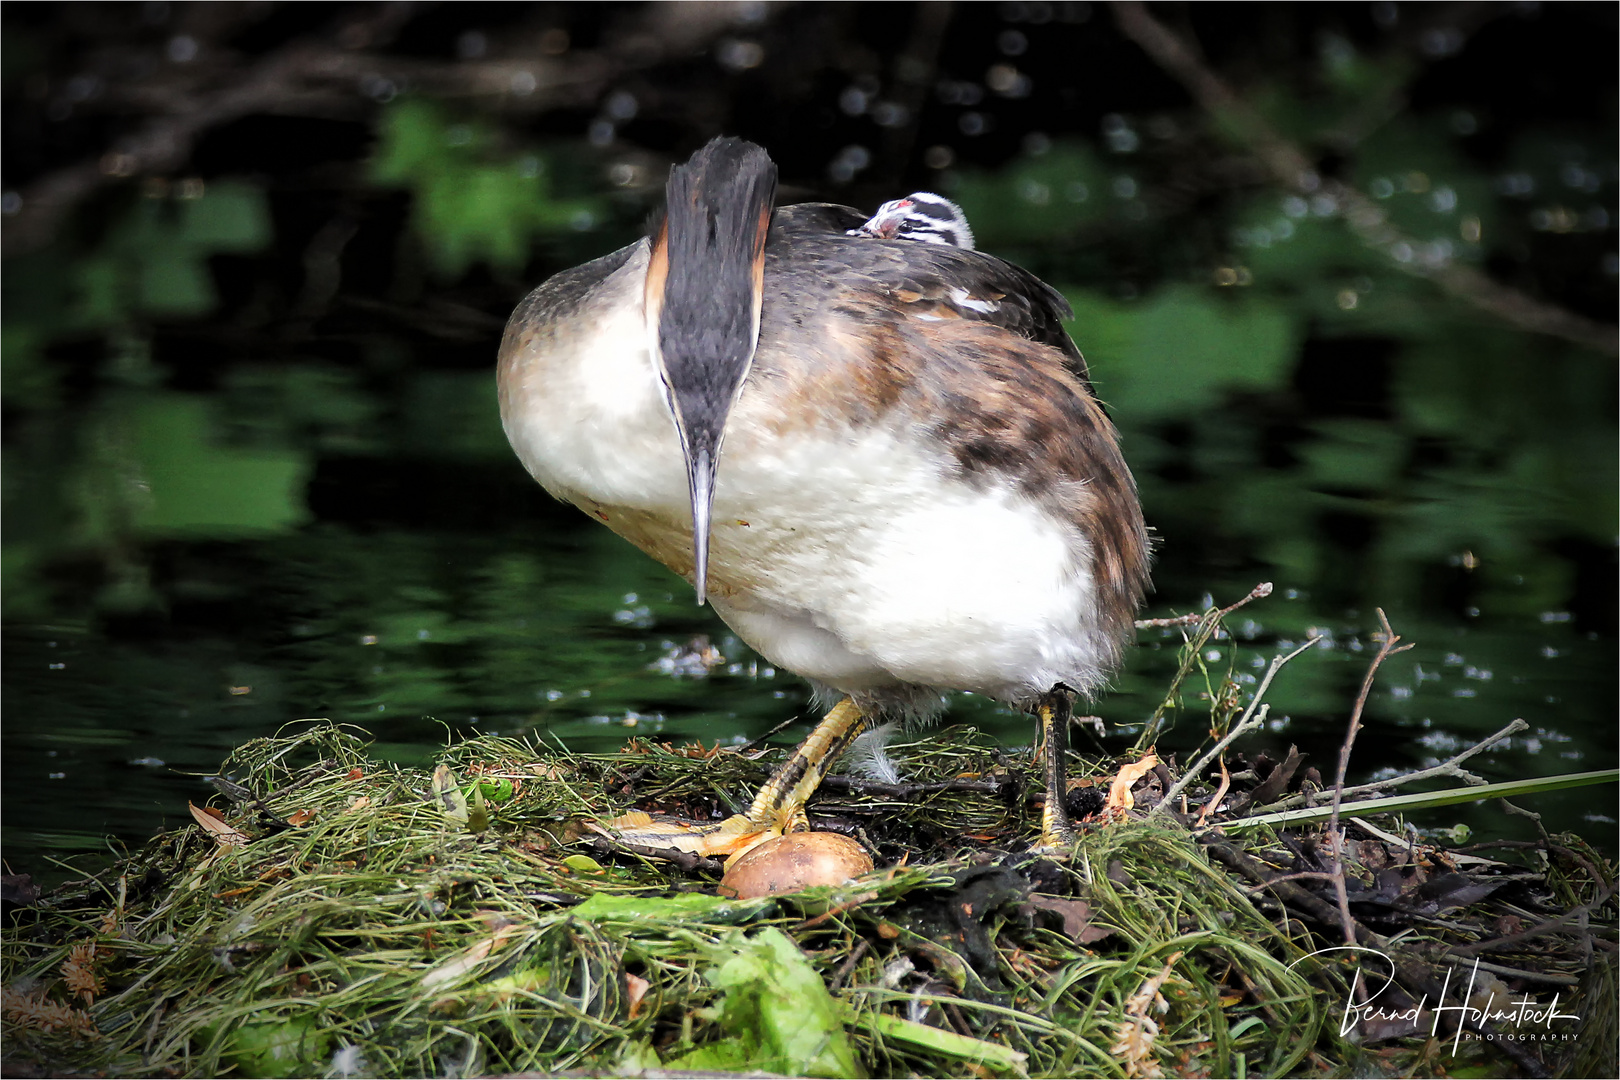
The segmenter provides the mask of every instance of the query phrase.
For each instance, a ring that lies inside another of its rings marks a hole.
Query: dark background
[[[635,238],[671,165],[718,132],[760,141],[781,165],[784,200],[828,198],[863,208],[923,188],[960,200],[984,248],[1042,274],[1074,302],[1073,332],[1120,427],[1157,541],[1155,616],[1233,600],[1264,579],[1279,587],[1212,650],[1163,749],[1184,754],[1206,737],[1204,694],[1228,678],[1252,691],[1257,666],[1312,631],[1327,637],[1273,688],[1272,726],[1249,749],[1303,748],[1328,772],[1383,609],[1414,649],[1384,669],[1352,771],[1361,777],[1436,761],[1523,716],[1532,732],[1474,761],[1490,780],[1609,767],[1615,763],[1616,8],[1587,4],[209,4],[7,4],[3,6],[4,854],[15,870],[142,837],[209,793],[200,780],[233,744],[309,715],[365,724],[387,755],[421,761],[457,731],[501,729],[606,749],[631,733],[714,740],[747,737],[806,707],[798,681],[760,666],[674,577],[535,488],[506,448],[493,405],[492,362],[505,316],[535,282]],[[1098,711],[1129,738],[1163,693],[1177,638],[1151,631]],[[1550,823],[1614,844],[1613,788],[1535,799]],[[729,661],[704,680],[673,674],[668,660],[696,634],[710,634]],[[1420,819],[1507,834],[1529,826],[1476,806]],[[953,716],[1027,742],[1026,721],[968,700]]]

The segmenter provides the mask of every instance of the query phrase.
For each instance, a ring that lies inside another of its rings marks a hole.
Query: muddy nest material
[[[1007,754],[969,732],[951,731],[894,751],[920,788],[901,796],[850,784],[813,804],[812,825],[853,834],[877,854],[878,870],[848,885],[746,902],[717,896],[715,867],[634,856],[586,835],[577,822],[639,807],[700,818],[731,812],[729,800],[761,782],[770,764],[738,754],[634,742],[618,755],[567,755],[489,736],[447,750],[437,775],[371,761],[360,732],[322,723],[242,747],[222,769],[237,782],[211,821],[160,835],[120,864],[15,908],[4,936],[6,1059],[11,1074],[94,1071],[117,1075],[471,1075],[534,1071],[602,1075],[723,1068],[818,1076],[1105,1076],[1299,1074],[1346,1070],[1356,1061],[1425,1072],[1483,1061],[1504,1069],[1497,1042],[1469,1042],[1443,1062],[1420,1014],[1411,1031],[1342,1024],[1354,967],[1312,952],[1337,942],[1339,911],[1324,899],[1315,833],[1194,834],[1180,814],[1143,815],[1165,770],[1142,769],[1134,809],[1105,811],[1063,862],[1027,852],[1036,825],[1025,795],[1039,788],[1026,755]],[[1612,867],[1571,840],[1535,851],[1543,866],[1453,865],[1432,848],[1364,835],[1356,843],[1354,914],[1396,958],[1399,992],[1416,992],[1463,950],[1517,995],[1561,986],[1565,1013],[1613,1017],[1613,932]],[[1528,1051],[1535,1068],[1613,1068],[1569,1056],[1601,1045],[1592,1029],[1558,1055]],[[1377,1056],[1356,1043],[1386,1038]]]

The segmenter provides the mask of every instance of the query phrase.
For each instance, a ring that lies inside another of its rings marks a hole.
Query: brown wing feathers
[[[774,352],[759,363],[791,368],[810,412],[835,411],[854,423],[872,423],[891,410],[907,412],[970,482],[1009,479],[1089,538],[1103,606],[1116,625],[1128,625],[1147,584],[1147,539],[1130,474],[1119,451],[1115,429],[1091,391],[1083,360],[1061,324],[1071,311],[1059,293],[1026,271],[983,253],[909,242],[827,236],[823,230],[840,226],[842,207],[796,206],[778,210],[771,248],[782,267],[774,294],[778,307],[811,324],[802,329],[773,326],[772,332],[815,344],[791,357]],[[809,268],[825,263],[829,272],[815,275]]]

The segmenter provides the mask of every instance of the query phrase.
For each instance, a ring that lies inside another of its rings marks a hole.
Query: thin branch
[[[1343,181],[1323,178],[1309,157],[1279,132],[1204,62],[1194,46],[1149,13],[1143,3],[1127,0],[1112,6],[1120,31],[1139,45],[1159,66],[1183,84],[1195,101],[1227,131],[1249,146],[1280,186],[1305,196],[1324,196],[1335,201],[1352,232],[1365,244],[1389,256],[1392,266],[1432,281],[1444,291],[1523,330],[1553,336],[1613,356],[1620,354],[1616,328],[1548,303],[1497,282],[1475,268],[1453,261],[1441,266],[1420,266],[1415,260],[1403,261],[1393,254],[1399,244],[1410,252],[1417,245],[1389,221],[1387,213],[1366,195]]]
[[[1403,838],[1378,827],[1363,817],[1357,816],[1351,818],[1351,824],[1356,828],[1388,844],[1399,846],[1406,845],[1413,863],[1417,861],[1416,850],[1416,841],[1410,837]],[[1461,867],[1465,865],[1493,868],[1511,868],[1511,864],[1478,856],[1461,853],[1456,849],[1445,849],[1445,858]]]
[[[1138,629],[1179,626],[1195,624],[1209,615],[1208,611],[1175,617],[1136,620],[1134,626]],[[1215,612],[1215,619],[1222,618],[1252,601],[1267,597],[1272,593],[1274,586],[1269,582],[1262,582],[1253,588],[1247,595],[1236,602]]]
[[[1285,656],[1274,657],[1240,721],[1192,766],[1186,770],[1180,780],[1168,791],[1155,808],[1155,812],[1169,805],[1192,781],[1198,777],[1211,761],[1239,737],[1263,725],[1270,707],[1261,705],[1261,701],[1275,675],[1289,662],[1319,642],[1322,638],[1312,637]]]
[[[1471,746],[1444,762],[1428,768],[1344,789],[1342,795],[1347,798],[1393,789],[1415,782],[1441,777],[1454,777],[1473,785],[1486,784],[1484,779],[1459,767],[1461,762],[1473,757],[1515,734],[1528,729],[1529,725],[1522,719],[1516,719],[1502,729],[1478,743]],[[1308,804],[1308,796],[1297,794],[1263,808],[1269,812],[1277,812]]]
[[[829,790],[841,790],[850,793],[885,798],[900,801],[916,800],[921,795],[948,792],[967,792],[985,794],[997,794],[1004,788],[1004,784],[991,781],[957,779],[936,782],[909,784],[898,784],[847,776],[828,776],[822,782],[822,788]]]
[[[1447,951],[1448,958],[1468,959],[1481,952],[1500,951],[1509,946],[1551,934],[1587,932],[1587,928],[1584,924],[1591,913],[1599,909],[1613,897],[1614,890],[1605,890],[1589,903],[1573,908],[1557,917],[1542,922],[1520,932],[1489,939],[1449,947]]]
[[[1377,612],[1382,629],[1375,637],[1380,643],[1379,649],[1369,665],[1356,700],[1340,753],[1333,787],[1332,810],[1326,832],[1333,850],[1332,875],[1344,932],[1347,944],[1355,945],[1354,922],[1350,912],[1342,859],[1343,839],[1339,826],[1339,816],[1344,790],[1344,783],[1353,746],[1361,725],[1361,719],[1378,669],[1389,656],[1412,649],[1412,644],[1396,647],[1400,639],[1393,631],[1381,607]]]
[[[1225,608],[1208,610],[1194,617],[1183,617],[1167,620],[1148,620],[1136,626],[1171,625],[1193,625],[1197,628],[1190,633],[1185,633],[1181,662],[1163,698],[1146,723],[1134,746],[1138,750],[1144,750],[1152,746],[1162,733],[1164,717],[1168,711],[1177,706],[1182,684],[1195,666],[1201,665],[1199,654],[1205,644],[1221,626],[1221,620],[1232,611],[1254,599],[1268,596],[1272,590],[1271,582],[1259,584],[1244,598]]]
[[[1253,882],[1275,894],[1284,904],[1293,906],[1324,925],[1331,925],[1339,915],[1332,905],[1291,880],[1295,875],[1274,875],[1257,859],[1212,831],[1201,834],[1196,838],[1209,853]],[[1381,936],[1352,920],[1352,926],[1357,930],[1359,943],[1381,952],[1389,952],[1388,942]],[[1423,985],[1421,977],[1412,984]]]
[[[227,84],[129,89],[116,92],[157,112],[94,158],[44,174],[19,192],[21,204],[0,235],[0,252],[9,257],[48,245],[69,211],[101,186],[141,175],[160,175],[184,168],[197,140],[209,130],[259,112],[328,115],[345,103],[372,108],[359,87],[368,81],[430,90],[445,97],[499,97],[509,108],[530,110],[592,102],[624,71],[650,63],[662,54],[655,48],[646,57],[626,58],[601,50],[566,56],[448,62],[424,61],[358,50],[388,40],[415,9],[409,2],[372,5],[369,17],[337,32],[335,42],[307,40],[292,43],[265,56]],[[694,33],[714,34],[729,26],[727,18],[696,21]],[[654,5],[650,18],[657,18],[664,5]]]
[[[592,847],[600,853],[619,853],[632,855],[640,858],[666,861],[687,872],[700,871],[717,874],[723,873],[724,867],[721,861],[673,848],[659,847],[635,844],[602,836],[591,838]]]
[[[730,752],[741,755],[763,745],[771,738],[792,726],[801,722],[804,718],[794,715],[774,726],[766,732],[737,747],[730,748]]]

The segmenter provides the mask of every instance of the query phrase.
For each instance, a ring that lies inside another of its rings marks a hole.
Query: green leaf
[[[962,1035],[931,1026],[882,1013],[865,1013],[860,1018],[863,1024],[886,1038],[911,1044],[927,1051],[969,1062],[1005,1073],[1023,1075],[1028,1055],[999,1044]]]
[[[744,922],[774,905],[769,898],[745,901],[701,893],[683,893],[668,897],[625,896],[608,893],[596,893],[571,910],[570,914],[581,919],[600,922],[626,922],[646,925],[651,922],[681,922],[692,920],[719,922]],[[601,867],[587,857],[575,855],[564,862],[572,867],[575,859],[589,863],[596,873]]]
[[[1388,796],[1343,803],[1338,811],[1341,819],[1389,813],[1406,813],[1418,810],[1476,802],[1494,798],[1526,798],[1534,795],[1573,788],[1611,784],[1620,778],[1620,770],[1605,769],[1585,772],[1481,785],[1449,788],[1438,791]],[[1227,821],[1221,826],[1228,831],[1243,831],[1262,825],[1271,827],[1300,826],[1326,821],[1334,814],[1331,805],[1304,809],[1273,812]]]
[[[441,764],[434,769],[431,781],[433,796],[448,820],[457,824],[467,824],[469,820],[468,800],[462,791],[455,773],[448,766]]]
[[[755,1048],[753,1057],[738,1065],[788,1075],[820,1077],[865,1077],[844,1029],[844,1010],[828,991],[822,979],[791,939],[772,926],[750,938],[736,930],[710,951],[714,966],[705,972],[705,978],[726,993],[719,1009],[721,1027],[742,1046]]]
[[[324,1071],[331,1041],[330,1033],[320,1028],[315,1017],[306,1013],[289,1019],[242,1024],[229,1037],[220,1062],[233,1066],[239,1075],[251,1077],[280,1078],[321,1075]]]
[[[563,864],[572,870],[579,873],[600,874],[604,872],[603,867],[595,860],[588,856],[575,854],[568,856],[563,860]]]
[[[473,798],[475,793],[490,801],[500,803],[511,798],[515,790],[512,781],[502,778],[480,778],[476,783],[465,786],[462,791],[469,799]]]

